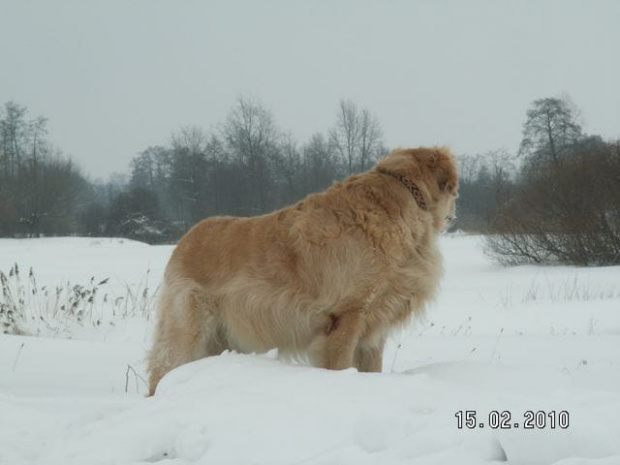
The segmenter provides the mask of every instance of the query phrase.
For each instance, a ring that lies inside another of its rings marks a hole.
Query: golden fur
[[[355,366],[361,371],[381,371],[384,341],[391,329],[406,322],[411,315],[422,310],[435,293],[442,272],[441,257],[436,244],[437,234],[446,227],[446,218],[453,216],[458,183],[454,158],[447,149],[441,148],[396,149],[371,170],[336,183],[324,192],[310,195],[298,203],[266,215],[251,218],[219,217],[201,221],[180,240],[166,268],[154,344],[149,355],[150,395],[164,375],[179,365],[229,349],[244,352],[263,352],[276,347],[283,353],[306,356],[316,366],[335,370]],[[423,195],[428,209],[421,208],[399,176],[413,181]]]

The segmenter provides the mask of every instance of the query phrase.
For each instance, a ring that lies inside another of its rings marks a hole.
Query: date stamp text
[[[527,410],[519,416],[513,415],[510,411],[506,410],[499,411],[497,410],[490,411],[486,417],[474,410],[460,410],[455,413],[458,429],[481,429],[485,428],[496,429],[568,429],[570,420],[569,412],[564,410],[560,411]]]

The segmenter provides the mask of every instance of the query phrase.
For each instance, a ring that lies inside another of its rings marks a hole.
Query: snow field
[[[59,338],[0,335],[0,464],[83,464],[192,463],[243,464],[486,464],[493,463],[579,465],[620,465],[620,267],[591,269],[550,267],[499,268],[483,255],[479,237],[448,237],[441,239],[447,268],[440,295],[424,319],[395,334],[385,352],[383,373],[332,372],[279,361],[275,352],[262,355],[223,354],[180,367],[164,378],[155,397],[144,399],[144,360],[153,320],[142,314],[110,315],[106,327],[73,322]],[[172,248],[119,240],[66,238],[23,241],[0,240],[0,270],[6,271],[16,261],[23,270],[32,267],[41,286],[109,278],[109,294],[125,295],[127,287],[138,287],[148,271],[155,287]],[[523,429],[524,411],[570,412],[569,428]],[[489,425],[490,411],[511,411],[511,423],[520,422],[520,428],[492,429]],[[473,409],[484,428],[458,429],[455,413]]]

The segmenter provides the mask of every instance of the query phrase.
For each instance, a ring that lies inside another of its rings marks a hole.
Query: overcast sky
[[[168,1],[148,0],[100,1],[0,0],[0,103],[12,100],[29,107],[31,116],[48,116],[51,140],[95,177],[105,177],[112,171],[127,171],[130,158],[150,145],[168,143],[172,131],[189,124],[210,128],[224,120],[239,95],[253,95],[272,111],[279,125],[302,141],[316,131],[324,132],[333,124],[339,99],[348,98],[376,113],[382,125],[387,146],[447,144],[457,153],[474,153],[502,147],[516,152],[527,107],[536,98],[568,93],[582,111],[585,130],[609,138],[620,138],[620,1],[373,1]]]

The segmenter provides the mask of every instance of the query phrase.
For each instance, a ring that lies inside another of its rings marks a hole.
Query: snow
[[[6,271],[12,265],[17,262],[24,271],[32,267],[40,284],[54,285],[66,281],[85,284],[93,275],[96,279],[110,278],[115,285],[121,286],[125,283],[136,283],[143,279],[149,270],[159,279],[174,246],[152,246],[128,239],[108,238],[88,238],[66,237],[64,238],[18,239],[0,239],[0,270]]]
[[[276,351],[261,355],[227,353],[182,366],[163,379],[154,398],[144,398],[144,358],[152,331],[151,302],[141,311],[115,312],[111,304],[117,297],[144,288],[147,275],[155,288],[172,247],[151,246],[127,240],[70,238],[0,241],[0,270],[6,272],[16,261],[22,270],[33,268],[39,287],[110,279],[104,287],[110,298],[96,304],[98,326],[89,318],[67,324],[64,331],[39,331],[40,337],[0,335],[0,464],[132,464],[143,463],[194,464],[495,464],[618,465],[620,456],[620,268],[528,267],[502,268],[483,255],[480,238],[461,236],[441,238],[447,269],[440,296],[424,319],[395,334],[385,352],[383,373],[333,372],[278,360]],[[569,428],[523,429],[525,411],[569,412]],[[490,411],[511,411],[511,424],[520,423],[519,428],[491,429],[488,422]],[[474,410],[485,428],[457,429],[456,411]],[[36,334],[38,320],[32,319],[25,328]]]

